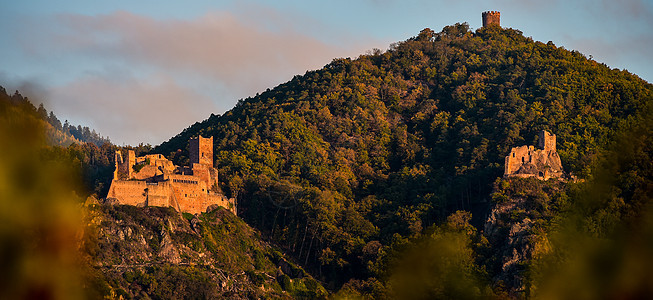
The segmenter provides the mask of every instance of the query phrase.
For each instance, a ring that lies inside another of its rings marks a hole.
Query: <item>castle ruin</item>
[[[209,206],[218,205],[236,214],[236,206],[235,199],[226,197],[221,194],[217,184],[218,178],[218,171],[213,166],[213,137],[206,138],[200,137],[189,139],[190,167],[177,166],[160,154],[154,154],[137,157],[132,149],[123,154],[121,151],[116,151],[114,176],[106,199],[114,203],[141,206],[150,206],[173,207],[179,212],[194,213],[200,213],[206,210]]]
[[[482,13],[482,19],[483,27],[486,27],[491,25],[495,25],[500,26],[500,12],[496,11],[487,11]]]
[[[505,164],[504,177],[535,177],[539,179],[546,180],[550,178],[561,178],[564,174],[560,158],[556,150],[556,136],[546,131],[542,130],[539,134],[539,149],[537,150],[532,146],[524,146],[512,148],[510,154],[505,157]]]

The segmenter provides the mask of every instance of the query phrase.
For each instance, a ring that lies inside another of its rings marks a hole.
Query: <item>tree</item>
[[[46,109],[45,109],[43,104],[41,103],[38,108],[37,111],[38,116],[42,119],[44,120],[48,120],[48,114]]]
[[[62,125],[60,121],[56,116],[53,111],[51,111],[48,118],[48,122],[54,127],[58,130],[63,130]]]

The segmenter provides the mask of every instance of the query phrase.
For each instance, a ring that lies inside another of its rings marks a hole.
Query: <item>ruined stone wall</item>
[[[532,162],[533,154],[535,151],[533,146],[521,146],[512,148],[510,153],[505,159],[505,167],[504,174],[513,174],[517,172],[521,168],[523,164]]]
[[[124,156],[121,151],[116,151],[115,159],[116,165],[116,170],[114,173],[114,178],[124,179],[128,179],[132,178],[134,172],[132,167],[136,164],[136,159],[135,154],[133,150],[128,150]]]
[[[189,155],[191,164],[197,163],[213,167],[213,137],[207,138],[200,137],[189,139]]]
[[[212,191],[217,193],[221,193],[222,192],[218,184],[218,170],[214,168],[210,168],[209,171],[209,182],[207,183],[207,187]]]
[[[170,200],[171,194],[171,185],[167,182],[161,182],[159,183],[148,183],[147,186],[148,191],[147,192],[147,206],[159,206],[164,207],[173,206]]]
[[[116,151],[114,157],[114,161],[115,167],[113,175],[113,179],[116,180],[116,179],[120,179],[120,166],[123,162],[122,161],[122,156],[120,153],[120,151]]]
[[[134,164],[135,166],[136,155],[135,157],[135,152],[132,150],[128,150],[127,153],[127,158],[125,161],[127,164],[126,163],[125,167],[128,171],[128,178],[133,178],[134,171],[133,168]]]
[[[143,167],[139,170],[140,171],[134,173],[132,177],[133,178],[139,180],[145,180],[154,177],[158,175],[162,175],[163,173],[156,166],[152,165],[147,165]]]
[[[194,176],[198,178],[202,181],[206,183],[207,187],[210,189],[213,185],[217,183],[217,173],[218,173],[216,169],[206,165],[198,164],[193,164],[192,171]]]
[[[144,164],[156,167],[157,170],[162,170],[158,173],[172,173],[176,168],[173,163],[160,154],[155,154],[151,155],[148,155],[135,158],[135,164],[137,165]]]
[[[500,26],[500,12],[496,11],[487,11],[482,13],[483,28],[484,27],[488,27],[486,26],[495,25]]]
[[[140,206],[151,206],[172,207],[181,212],[194,213],[192,214],[204,212],[209,206],[218,205],[236,214],[236,206],[235,199],[230,199],[221,194],[215,193],[208,191],[205,183],[198,181],[191,181],[177,182],[169,181],[154,183],[148,183],[144,181],[134,180],[113,180],[107,198],[111,198],[115,199],[117,204]]]
[[[505,159],[504,174],[505,177],[513,176],[518,177],[536,177],[540,179],[559,178],[564,174],[560,158],[556,150],[556,142],[555,135],[549,133],[545,131],[541,131],[539,135],[540,138],[539,143],[543,149],[536,150],[533,146],[526,146],[514,147]]]
[[[166,179],[172,183],[192,183],[197,184],[201,181],[196,177],[192,175],[172,174],[171,174],[166,177]]]
[[[117,204],[140,206],[159,206],[164,207],[173,206],[170,198],[172,194],[171,186],[168,182],[150,183],[144,181],[132,180],[123,181],[121,180],[113,180],[107,198],[111,198],[115,199]]]
[[[142,157],[136,157],[136,166],[141,166],[138,172],[134,171],[131,177],[133,179],[153,181],[147,179],[153,179],[153,177],[160,176],[166,174],[171,174],[175,171],[175,167],[173,163],[163,157],[159,154],[154,155],[149,155]]]
[[[225,196],[221,194],[215,193],[210,193],[208,196],[207,201],[205,204],[207,208],[212,205],[218,205],[230,211],[234,214],[236,215],[237,214],[236,209],[236,203],[234,198],[228,198]]]
[[[172,175],[169,180],[172,190],[173,197],[176,203],[179,207],[178,209],[184,212],[197,213],[204,211],[207,208],[203,204],[208,193],[206,183],[193,176],[181,175]]]

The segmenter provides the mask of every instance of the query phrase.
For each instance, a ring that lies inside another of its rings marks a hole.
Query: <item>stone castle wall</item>
[[[146,206],[146,196],[145,189],[147,188],[147,184],[145,181],[119,180],[114,179],[111,184],[107,198],[114,198],[119,200],[120,204],[124,204],[138,206]]]
[[[147,183],[147,199],[146,206],[155,206],[166,207],[171,206],[176,209],[178,209],[174,204],[171,198],[172,185],[167,182],[161,182],[157,183]]]
[[[194,213],[200,213],[205,211],[209,206],[218,205],[235,213],[235,200],[228,198],[223,195],[209,191],[204,183],[196,180],[192,180],[176,179],[176,181],[168,181],[153,183],[137,180],[113,180],[107,198],[112,198],[117,199],[119,204],[133,205],[141,207],[150,206],[172,207],[182,212]]]

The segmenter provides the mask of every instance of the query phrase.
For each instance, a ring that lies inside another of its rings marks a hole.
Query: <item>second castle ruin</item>
[[[524,146],[512,148],[510,154],[505,157],[505,164],[504,177],[508,177],[512,176],[519,177],[534,177],[545,180],[552,178],[561,178],[564,174],[560,158],[556,150],[556,136],[546,131],[542,130],[539,134],[539,149],[536,149],[532,146]]]

